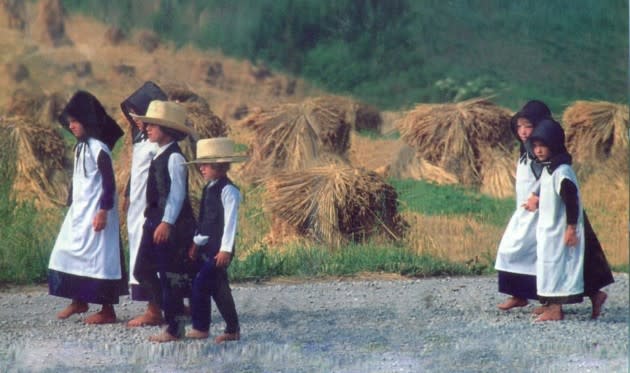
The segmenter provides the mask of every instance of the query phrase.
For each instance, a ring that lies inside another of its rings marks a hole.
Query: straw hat
[[[216,138],[202,139],[197,142],[196,159],[192,161],[188,162],[188,164],[202,163],[216,163],[239,162],[246,160],[247,156],[243,154],[236,154],[234,151],[234,141],[226,137],[218,137]]]
[[[194,136],[196,135],[193,129],[185,124],[186,122],[186,109],[180,104],[170,101],[153,100],[150,103],[144,116],[131,113],[129,114],[134,118],[144,122],[158,125],[190,135]]]

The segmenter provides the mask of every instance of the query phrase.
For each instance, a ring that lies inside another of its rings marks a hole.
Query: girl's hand
[[[572,247],[576,247],[578,242],[577,234],[575,225],[568,225],[565,231],[564,237],[564,241],[567,246]]]
[[[538,209],[539,197],[532,193],[528,199],[522,206],[524,208],[528,211],[533,212],[534,212]]]
[[[162,244],[168,241],[170,234],[171,229],[171,225],[167,223],[163,222],[161,222],[157,227],[155,231],[154,232],[153,239],[155,244]]]
[[[96,214],[93,220],[92,224],[94,231],[98,232],[102,230],[106,227],[107,221],[107,210],[99,209]]]

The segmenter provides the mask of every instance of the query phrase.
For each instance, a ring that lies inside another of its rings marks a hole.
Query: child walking
[[[88,324],[116,323],[116,316],[113,304],[118,304],[120,295],[126,294],[126,282],[119,237],[119,218],[116,199],[114,174],[112,164],[111,151],[123,132],[112,118],[107,114],[99,101],[90,92],[78,91],[73,96],[64,109],[58,121],[78,139],[74,151],[74,164],[71,189],[68,198],[69,208],[51,254],[48,274],[49,294],[71,299],[72,303],[56,315],[60,319],[65,319],[76,313],[83,313],[87,311],[90,303],[102,304],[101,310],[85,319]]]
[[[133,275],[134,270],[143,230],[143,225],[145,220],[144,213],[146,206],[146,190],[148,173],[150,164],[158,149],[158,145],[148,140],[145,122],[131,118],[131,114],[145,115],[150,102],[154,100],[166,100],[167,96],[155,83],[148,81],[121,103],[121,108],[131,127],[130,133],[133,145],[130,178],[126,188],[124,205],[127,212],[127,226],[129,246],[130,274],[129,285],[131,299],[137,301],[149,301],[145,312],[129,321],[127,325],[133,327],[148,325],[160,325],[163,321],[160,304],[151,299],[150,290],[142,287]]]
[[[190,264],[187,257],[187,251],[191,244],[196,223],[188,196],[188,185],[186,161],[177,142],[194,133],[186,124],[186,112],[184,107],[174,102],[154,100],[149,105],[145,116],[130,114],[133,118],[145,122],[149,141],[156,143],[158,148],[150,164],[147,178],[145,219],[141,241],[134,270],[134,275],[141,285],[150,289],[151,302],[161,306],[167,326],[163,332],[148,338],[151,342],[169,342],[183,337],[184,327],[184,313],[183,298],[190,288]]]
[[[546,306],[535,321],[555,321],[564,319],[562,304],[578,303],[582,301],[584,289],[583,271],[584,261],[584,229],[577,178],[571,166],[571,157],[566,150],[564,131],[558,123],[551,119],[547,119],[540,122],[529,138],[534,153],[538,160],[544,167],[540,179],[539,217],[536,235],[538,244],[537,253],[537,289],[539,300]]]
[[[528,299],[537,299],[536,286],[536,229],[538,218],[538,213],[536,208],[531,209],[527,206],[529,198],[533,195],[538,196],[540,185],[539,179],[541,171],[540,165],[534,161],[535,157],[527,145],[527,141],[537,123],[544,119],[551,117],[551,111],[544,102],[533,100],[526,103],[521,110],[514,115],[511,120],[511,129],[520,144],[520,156],[517,164],[515,185],[516,209],[510,220],[499,245],[495,266],[498,272],[498,291],[511,296],[496,307],[502,310],[507,310],[517,307],[525,307],[528,303]]]
[[[208,338],[211,320],[211,297],[213,298],[221,315],[226,323],[225,332],[214,339],[216,344],[240,339],[240,328],[237,314],[228,279],[227,269],[234,254],[234,246],[241,195],[238,189],[227,176],[231,162],[239,162],[245,160],[245,156],[234,153],[234,143],[228,138],[201,139],[197,144],[197,158],[188,164],[197,164],[202,175],[207,182],[202,193],[197,230],[189,254],[191,259],[200,261],[200,269],[193,281],[191,303],[192,329],[185,335],[190,338],[201,339]]]

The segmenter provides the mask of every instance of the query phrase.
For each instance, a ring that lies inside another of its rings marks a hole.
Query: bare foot
[[[144,314],[141,315],[134,318],[127,323],[127,327],[155,326],[163,324],[163,319],[161,311],[159,307],[155,304],[149,303],[148,307]]]
[[[162,343],[175,341],[179,340],[179,338],[169,333],[165,330],[159,334],[151,336],[147,339],[152,342]]]
[[[535,307],[532,311],[533,314],[536,315],[540,315],[546,311],[548,307],[547,305],[540,305],[542,306]]]
[[[73,302],[64,309],[57,314],[57,318],[60,319],[66,319],[72,315],[74,314],[86,312],[89,308],[88,304],[83,302],[77,301],[71,301]]]
[[[534,322],[557,321],[563,320],[564,317],[561,305],[559,304],[552,304],[548,306],[546,310],[535,319]]]
[[[85,320],[85,324],[99,324],[116,323],[116,315],[114,309],[112,305],[104,305],[100,311],[89,316]]]
[[[516,307],[523,307],[527,305],[528,301],[525,299],[515,297],[511,297],[502,303],[497,305],[498,308],[505,311]]]
[[[591,319],[596,319],[600,316],[602,309],[602,307],[605,302],[607,298],[607,294],[604,292],[600,290],[595,295],[591,296],[590,297],[592,304],[592,310]]]
[[[216,344],[220,344],[227,341],[236,341],[240,339],[240,334],[241,333],[238,332],[234,333],[224,333],[220,335],[215,338],[215,342]]]
[[[186,337],[194,339],[207,339],[209,336],[209,332],[205,332],[197,330],[193,328],[187,334],[186,332]]]

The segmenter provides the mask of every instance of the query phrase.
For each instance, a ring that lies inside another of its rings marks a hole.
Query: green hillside
[[[202,48],[217,48],[229,55],[264,62],[280,70],[302,76],[331,91],[349,94],[384,108],[404,108],[419,102],[442,102],[495,93],[498,103],[516,108],[529,98],[536,97],[548,101],[556,112],[575,99],[598,99],[625,102],[627,95],[628,43],[628,2],[621,0],[562,0],[547,2],[532,0],[509,1],[501,0],[452,1],[430,0],[335,0],[120,0],[105,2],[98,0],[63,0],[68,11],[85,13],[127,30],[133,27],[148,27],[180,45],[193,43]]]

